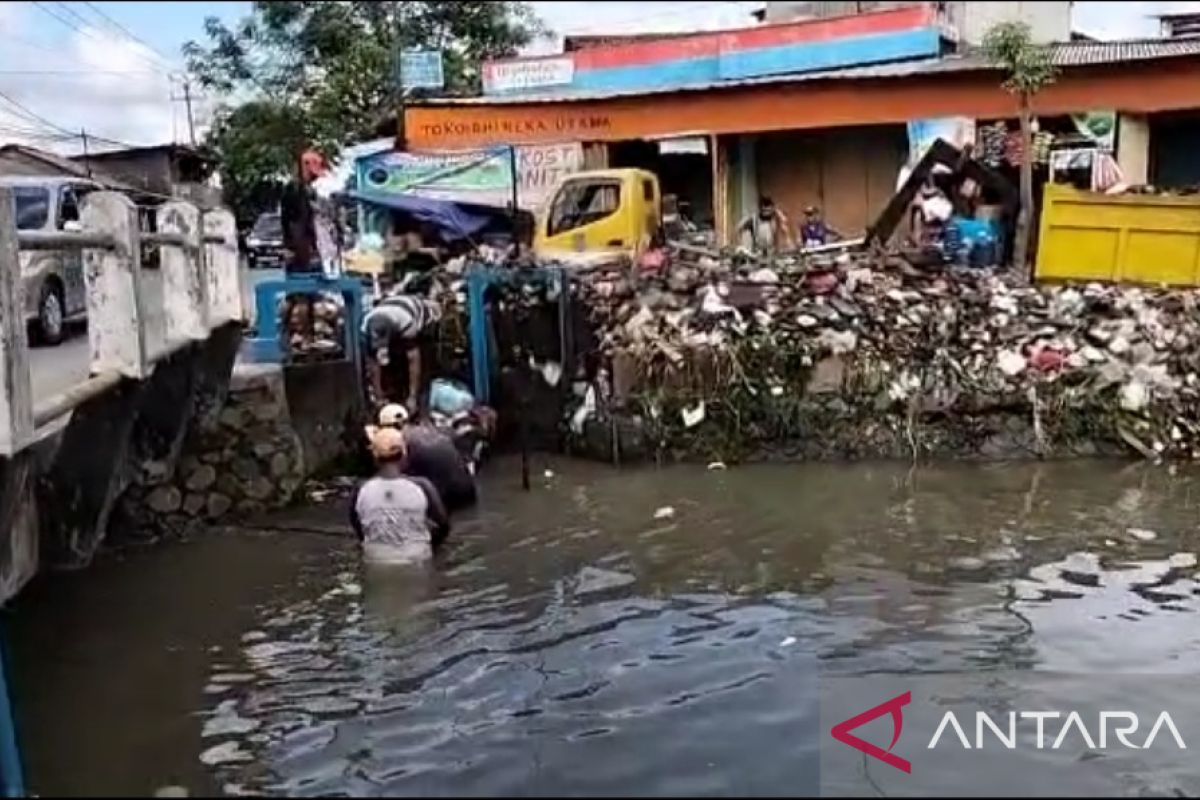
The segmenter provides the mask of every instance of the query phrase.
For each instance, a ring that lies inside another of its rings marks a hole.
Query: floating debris
[[[210,748],[200,754],[199,760],[207,766],[215,766],[238,763],[247,763],[253,760],[252,754],[240,749],[240,744],[235,741],[228,741]]]
[[[656,510],[653,516],[654,520],[662,520],[674,518],[676,512],[674,508],[670,506],[663,506]]]
[[[1156,532],[1148,529],[1138,528],[1128,528],[1126,533],[1139,541],[1146,542],[1155,540],[1158,537]]]
[[[1193,553],[1185,552],[1171,554],[1168,559],[1169,566],[1174,569],[1189,569],[1195,567],[1198,562],[1197,556]]]

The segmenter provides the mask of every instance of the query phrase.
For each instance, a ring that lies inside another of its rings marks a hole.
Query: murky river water
[[[818,748],[833,747],[813,699],[826,681],[853,676],[955,676],[968,694],[988,695],[988,676],[1002,674],[1018,688],[1039,675],[1072,675],[1077,709],[1100,708],[1117,691],[1102,682],[1118,675],[1165,694],[1173,713],[1200,718],[1200,694],[1175,688],[1200,665],[1196,563],[1200,473],[1104,463],[921,468],[887,465],[745,467],[717,473],[691,467],[619,472],[583,463],[549,462],[529,495],[518,491],[513,464],[491,464],[482,508],[462,520],[449,551],[429,570],[364,572],[333,508],[306,510],[279,522],[293,532],[224,534],[109,558],[88,572],[41,582],[9,614],[11,657],[29,785],[40,794],[145,793],[168,784],[205,792],[289,794],[772,794],[873,791],[867,764],[814,772]],[[977,791],[1107,791],[1124,795],[1200,793],[1200,770],[1125,759],[1097,762],[1095,785],[1067,770],[1055,784],[1023,785],[1011,775],[978,776]],[[902,793],[938,788],[915,768]]]

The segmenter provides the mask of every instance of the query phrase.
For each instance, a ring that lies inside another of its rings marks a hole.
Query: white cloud
[[[1159,35],[1160,27],[1154,15],[1167,13],[1200,12],[1200,2],[1076,2],[1073,12],[1073,24],[1075,29],[1103,39],[1116,39],[1154,37]]]
[[[38,116],[69,132],[84,130],[98,139],[90,144],[93,149],[108,149],[100,138],[139,145],[158,144],[186,136],[183,110],[170,100],[175,87],[161,58],[148,48],[116,32],[91,26],[69,32],[64,46],[57,47],[35,37],[29,30],[29,20],[22,15],[18,4],[0,4],[0,28],[21,38],[0,55],[0,91]],[[0,101],[0,140],[20,140],[68,153],[79,152],[82,142],[78,139],[55,142],[44,137],[51,129],[10,105]],[[207,110],[198,102],[196,112],[203,122]],[[28,136],[17,131],[38,130],[42,135]]]

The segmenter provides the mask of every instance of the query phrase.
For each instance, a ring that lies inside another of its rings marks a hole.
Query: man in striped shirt
[[[366,364],[369,385],[378,404],[401,400],[411,413],[416,413],[419,400],[426,392],[429,377],[425,371],[424,359],[430,349],[432,333],[441,318],[441,307],[434,302],[413,294],[402,294],[384,298],[365,316],[362,327],[367,353]]]

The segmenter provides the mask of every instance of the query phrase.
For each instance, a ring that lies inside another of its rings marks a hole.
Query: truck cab
[[[592,255],[609,256],[622,253],[635,258],[662,240],[662,204],[659,181],[653,173],[638,169],[610,169],[575,173],[562,179],[552,192],[549,205],[538,219],[534,240],[534,252],[540,258],[558,259],[569,262]]]

